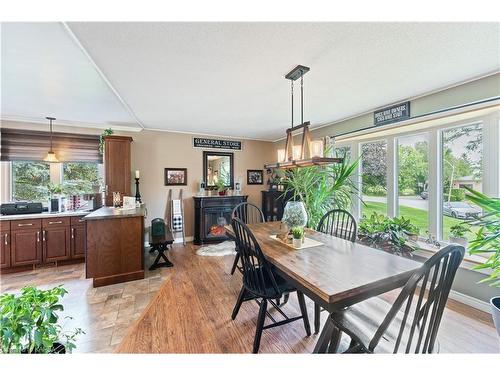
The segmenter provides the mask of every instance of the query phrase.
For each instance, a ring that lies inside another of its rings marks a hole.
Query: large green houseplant
[[[480,227],[476,234],[476,238],[470,242],[469,247],[470,254],[485,254],[490,257],[483,263],[475,267],[477,269],[490,269],[492,273],[481,282],[488,282],[490,286],[496,287],[500,287],[500,198],[493,198],[468,188],[466,196],[468,200],[482,208],[483,213],[478,219],[471,222],[471,224]],[[490,300],[493,318],[499,335],[500,335],[500,295]]]
[[[284,196],[291,196],[293,200],[298,200],[303,202],[306,208],[308,216],[308,220],[307,227],[316,229],[321,218],[325,213],[334,208],[349,209],[352,202],[352,197],[357,195],[358,190],[354,182],[351,178],[359,163],[359,159],[351,163],[347,158],[343,158],[343,162],[324,166],[314,166],[297,168],[286,171],[284,180],[285,188]]]
[[[77,335],[84,333],[80,328],[65,332],[59,321],[58,313],[63,311],[63,307],[59,301],[67,292],[61,285],[45,291],[32,286],[25,286],[19,295],[5,293],[0,296],[0,347],[2,353],[60,353],[71,352],[75,347],[75,340]]]

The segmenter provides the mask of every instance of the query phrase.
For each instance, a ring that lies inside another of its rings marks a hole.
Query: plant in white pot
[[[450,230],[449,241],[453,243],[456,243],[463,246],[465,248],[469,247],[468,246],[468,240],[466,236],[466,233],[468,233],[472,231],[467,227],[465,223],[460,223],[450,227]]]
[[[300,248],[302,245],[304,237],[304,228],[302,227],[297,226],[292,228],[291,231],[293,238],[293,247],[296,248]]]
[[[468,188],[467,199],[483,209],[483,214],[476,220],[469,224],[480,226],[480,228],[476,234],[476,238],[470,242],[469,250],[471,254],[485,254],[490,257],[482,264],[475,267],[477,269],[491,269],[491,274],[480,282],[489,282],[490,287],[500,287],[500,198],[493,198]],[[500,294],[490,300],[493,318],[497,331],[500,337]]]

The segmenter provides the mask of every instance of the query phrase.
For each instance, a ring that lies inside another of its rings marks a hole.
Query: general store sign
[[[409,101],[402,103],[398,104],[378,110],[374,112],[374,125],[376,126],[383,125],[405,120],[410,118],[410,102]]]
[[[193,137],[193,147],[200,148],[221,149],[236,150],[240,151],[242,148],[242,142],[235,140],[225,140],[219,139],[203,138]]]

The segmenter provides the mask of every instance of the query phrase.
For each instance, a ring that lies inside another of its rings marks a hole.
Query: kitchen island
[[[96,287],[144,278],[144,224],[145,208],[127,210],[110,207],[103,207],[84,217],[87,225],[86,278],[93,278],[93,286]]]

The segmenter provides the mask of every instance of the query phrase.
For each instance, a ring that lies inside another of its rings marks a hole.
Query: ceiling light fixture
[[[289,169],[299,167],[304,167],[316,165],[324,165],[343,162],[343,158],[335,158],[319,156],[317,150],[313,150],[309,127],[310,121],[304,122],[303,115],[303,75],[308,72],[311,68],[302,65],[298,65],[288,73],[285,78],[291,80],[291,127],[286,130],[286,141],[284,153],[284,160],[280,160],[276,163],[264,165],[265,169]],[[300,85],[301,119],[301,123],[295,127],[293,118],[294,114],[294,81],[300,78]],[[293,147],[293,132],[301,129],[303,132],[301,145]],[[298,147],[300,147],[300,152],[298,152]]]
[[[44,161],[51,163],[55,163],[59,162],[52,148],[52,135],[53,137],[52,128],[52,121],[56,119],[52,117],[46,117],[46,119],[50,121],[50,150],[47,154],[47,155],[44,159]]]

